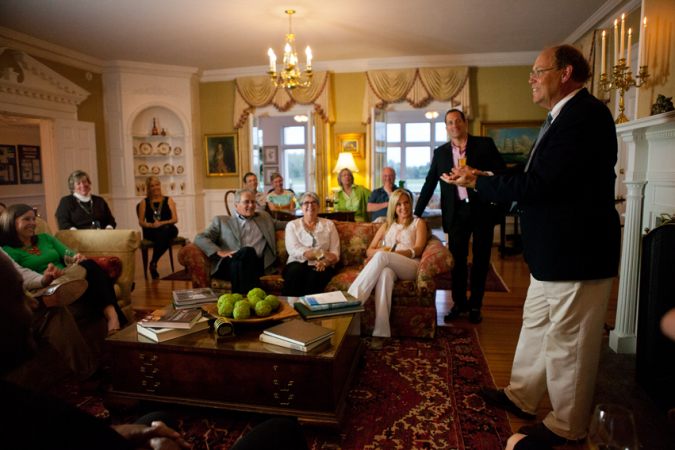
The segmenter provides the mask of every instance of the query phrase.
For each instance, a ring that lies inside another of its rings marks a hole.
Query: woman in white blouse
[[[289,258],[282,274],[284,281],[282,295],[296,297],[324,292],[325,287],[336,273],[335,264],[339,261],[340,249],[340,239],[336,228],[332,221],[317,216],[319,209],[319,198],[315,193],[307,192],[300,197],[300,206],[304,217],[287,223],[285,243]]]
[[[386,338],[391,336],[389,320],[394,282],[398,280],[415,280],[421,256],[427,244],[427,229],[426,222],[412,216],[412,199],[408,191],[399,188],[391,194],[387,214],[387,222],[380,227],[367,250],[367,256],[372,258],[366,265],[348,291],[353,296],[365,303],[374,288],[376,317],[371,348],[377,350],[381,349]]]

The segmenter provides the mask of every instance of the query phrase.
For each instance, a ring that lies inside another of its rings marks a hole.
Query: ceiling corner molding
[[[605,28],[612,24],[614,17],[623,13],[629,13],[642,6],[642,0],[609,0],[604,4],[579,27],[569,36],[564,40],[563,44],[573,44],[591,30],[601,28]]]
[[[64,64],[81,69],[96,73],[101,73],[103,64],[102,60],[35,38],[0,26],[0,45],[21,51],[31,55]]]
[[[181,78],[190,78],[199,72],[199,68],[149,63],[117,60],[103,62],[103,73],[126,73],[159,76],[165,76]]]
[[[485,53],[454,55],[436,55],[380,58],[313,62],[313,70],[324,70],[336,73],[347,73],[364,72],[370,70],[415,68],[426,67],[470,66],[477,67],[512,66],[531,65],[540,53],[539,51],[529,51],[525,52],[491,53]],[[201,83],[212,82],[230,81],[240,77],[264,75],[269,69],[268,65],[227,69],[205,70],[200,79]]]

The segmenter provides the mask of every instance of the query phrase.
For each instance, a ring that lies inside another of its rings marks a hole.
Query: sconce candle
[[[614,64],[615,66],[619,64],[619,52],[618,54],[619,49],[618,28],[618,20],[615,20],[614,25]]]
[[[602,38],[602,51],[601,64],[601,68],[602,74],[606,74],[605,57],[606,47],[605,36],[605,32],[603,29]]]
[[[647,23],[647,18],[645,17],[643,21],[643,23],[644,23],[642,32],[639,38],[640,38],[640,54],[639,52],[640,61],[639,66],[643,66],[646,65],[645,43],[646,41],[647,35],[646,31]]]
[[[620,52],[619,59],[623,59],[624,55],[624,49],[625,29],[625,14],[622,14],[621,21],[621,33],[620,48]]]
[[[627,68],[630,72],[631,56],[631,50],[632,34],[632,30],[630,27],[628,31],[627,57],[626,62]]]

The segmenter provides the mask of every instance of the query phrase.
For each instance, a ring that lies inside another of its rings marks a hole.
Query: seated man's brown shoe
[[[81,297],[88,287],[88,284],[86,280],[73,280],[57,285],[51,285],[33,294],[35,298],[40,298],[46,307],[66,306],[71,304]]]
[[[564,437],[558,435],[549,429],[542,423],[538,423],[533,425],[524,426],[519,429],[519,433],[534,437],[552,447],[566,445],[575,445],[582,444],[585,440],[585,438],[574,440],[567,439]]]
[[[536,415],[524,412],[508,398],[503,389],[499,390],[486,387],[487,386],[482,386],[479,390],[478,395],[484,399],[486,403],[511,413],[520,418],[527,420],[535,420]]]

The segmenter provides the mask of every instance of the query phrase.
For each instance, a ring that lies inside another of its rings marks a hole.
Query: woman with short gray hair
[[[68,177],[68,184],[71,194],[62,198],[57,209],[56,214],[59,230],[90,229],[113,229],[117,226],[115,220],[106,202],[103,198],[91,194],[91,180],[89,176],[86,172],[80,170],[76,170]]]
[[[335,264],[339,261],[340,253],[340,238],[334,223],[330,220],[318,217],[320,202],[318,196],[312,192],[306,192],[301,196],[300,205],[304,217],[289,222],[286,228],[285,241],[289,259],[283,270],[282,274],[284,281],[282,295],[296,297],[323,292],[326,286],[336,273]]]

